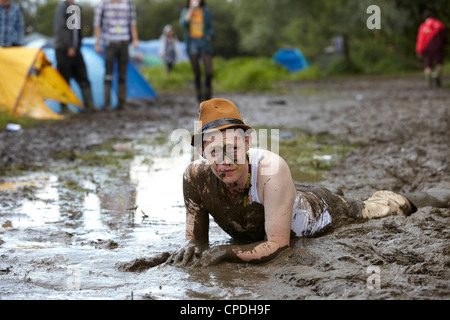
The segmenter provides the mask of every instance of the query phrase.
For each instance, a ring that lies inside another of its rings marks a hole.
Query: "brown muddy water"
[[[2,282],[1,294],[3,298],[14,299],[220,299],[253,299],[261,296],[254,287],[267,280],[267,276],[257,271],[249,271],[245,265],[222,269],[221,265],[209,271],[163,266],[148,268],[151,264],[163,258],[184,244],[185,224],[185,210],[181,187],[182,173],[194,156],[191,150],[169,157],[160,157],[174,149],[170,136],[171,132],[158,132],[105,143],[84,154],[78,154],[70,166],[55,161],[47,171],[24,172],[19,176],[6,177],[0,185],[2,206],[0,212],[2,227],[0,234],[2,240],[0,274]],[[321,180],[319,163],[326,167],[330,164],[330,154],[323,160],[318,155],[328,149],[313,138],[309,142],[314,145],[301,158],[304,163],[294,175],[298,181],[304,179]],[[288,150],[298,148],[294,142],[300,139],[305,145],[307,137],[296,130],[283,129],[282,135]],[[229,244],[230,238],[211,220],[210,245]],[[240,281],[250,275],[253,284],[242,286]],[[298,156],[292,161],[298,161]]]
[[[112,152],[100,148],[79,160],[70,167],[54,164],[50,171],[26,172],[20,176],[8,177],[0,187],[2,202],[0,213],[2,223],[1,236],[1,257],[0,274],[2,285],[0,290],[2,298],[15,299],[128,299],[132,297],[154,299],[180,299],[190,297],[189,291],[198,289],[207,296],[201,274],[197,286],[192,286],[192,275],[181,269],[168,267],[141,273],[122,272],[121,265],[136,259],[156,256],[160,253],[173,251],[184,243],[185,211],[181,188],[182,174],[192,155],[165,158],[158,156],[158,147],[150,147],[153,143],[141,145],[129,141],[111,144]],[[96,160],[113,157],[122,158],[99,167],[94,164]],[[229,240],[216,231],[212,241],[223,243]],[[139,140],[155,141],[152,137],[133,137]]]
[[[450,209],[425,206],[409,217],[394,216],[341,226],[318,238],[293,239],[289,248],[273,261],[262,265],[224,263],[199,269],[164,266],[148,267],[184,244],[184,211],[181,176],[192,155],[172,157],[168,151],[173,148],[173,142],[167,144],[170,134],[177,128],[193,129],[198,110],[194,97],[182,94],[163,96],[154,102],[117,113],[98,113],[87,116],[76,116],[65,121],[14,132],[0,132],[0,299],[282,299],[450,299]],[[424,191],[434,187],[450,189],[449,107],[450,95],[448,88],[425,90],[422,77],[405,77],[309,82],[293,85],[291,93],[283,95],[241,94],[220,95],[236,102],[246,123],[258,128],[278,129],[283,146],[279,151],[290,163],[295,180],[303,179],[336,190],[342,190],[347,197],[364,199],[381,189],[407,193]],[[211,221],[210,240],[212,245],[229,243],[229,237]],[[303,151],[310,148],[315,151],[304,155]]]

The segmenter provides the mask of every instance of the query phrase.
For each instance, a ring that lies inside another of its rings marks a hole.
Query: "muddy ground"
[[[75,294],[62,289],[57,280],[47,282],[46,273],[68,274],[60,265],[71,259],[70,246],[76,244],[77,234],[55,231],[50,235],[38,234],[35,228],[15,229],[7,224],[8,216],[0,214],[0,259],[1,299],[95,298],[134,299],[227,299],[450,299],[450,208],[423,207],[409,217],[394,216],[340,227],[329,234],[316,238],[292,240],[292,246],[272,262],[259,266],[226,263],[201,270],[183,270],[182,286],[191,286],[178,294],[161,284],[158,289],[140,287],[130,296],[137,284],[133,279],[147,279],[153,272],[162,277],[176,271],[175,267],[159,267],[138,273],[118,271],[114,278],[124,277],[122,284],[103,285],[109,281],[108,270],[117,270],[117,264],[147,256],[143,249],[115,256],[114,249],[120,247],[126,252],[128,242],[92,240],[83,250],[91,250],[87,266],[89,274],[98,280],[83,292]],[[343,191],[347,197],[366,198],[377,190],[384,189],[400,192],[419,192],[434,187],[450,189],[450,88],[425,89],[422,77],[329,80],[291,84],[290,94],[226,94],[216,95],[236,101],[247,124],[269,128],[300,128],[312,134],[332,134],[343,144],[357,144],[361,147],[348,154],[343,162],[330,170],[320,185]],[[112,138],[130,137],[138,133],[181,128],[192,130],[198,109],[193,97],[185,94],[175,95],[159,95],[158,100],[138,103],[124,111],[72,116],[67,120],[15,132],[0,132],[0,184],[8,177],[22,170],[41,170],[59,161],[70,161],[70,155],[82,154]],[[49,242],[48,236],[67,245],[67,252],[61,251],[55,256],[45,256],[42,250],[12,248],[7,242],[11,233],[26,234],[36,244]],[[1,205],[13,208],[12,197],[20,197],[20,192],[2,196]],[[165,252],[164,248],[156,248],[155,252]],[[54,157],[64,153],[64,159]],[[121,294],[110,294],[114,289]]]

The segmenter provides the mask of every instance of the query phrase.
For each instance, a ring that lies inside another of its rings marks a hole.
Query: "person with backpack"
[[[446,46],[447,44],[447,36],[444,24],[440,21],[434,18],[430,11],[426,11],[424,15],[425,20],[421,25],[418,32],[416,46],[416,53],[419,58],[423,58],[425,67],[424,71],[428,87],[432,87],[433,81],[439,88],[441,85],[442,69]]]

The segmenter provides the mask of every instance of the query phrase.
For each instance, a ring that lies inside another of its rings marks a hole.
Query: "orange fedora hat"
[[[240,127],[246,130],[253,129],[253,128],[245,124],[235,104],[229,100],[220,98],[217,98],[205,101],[200,104],[198,128],[196,133],[192,136],[191,145],[194,146],[194,141],[202,142],[202,134],[216,130],[221,130],[232,127]]]

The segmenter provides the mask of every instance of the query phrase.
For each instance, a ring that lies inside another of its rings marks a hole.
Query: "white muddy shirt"
[[[297,191],[296,199],[293,206],[291,229],[297,237],[313,235],[332,222],[332,219],[325,203],[324,209],[317,219],[314,217],[312,208],[309,202],[302,195],[302,191]],[[262,156],[266,150],[260,149],[251,149],[249,151],[249,158],[251,166],[251,186],[250,191],[252,202],[256,202],[261,203],[258,195],[257,188],[258,167]]]

